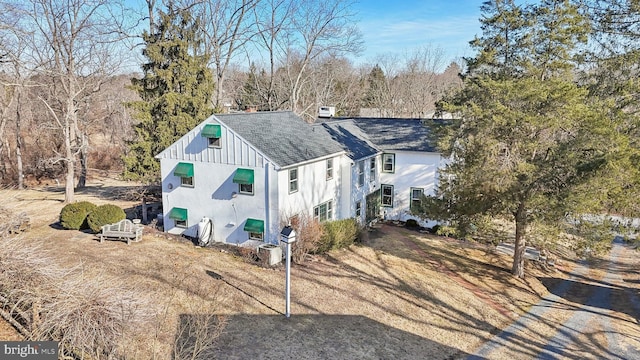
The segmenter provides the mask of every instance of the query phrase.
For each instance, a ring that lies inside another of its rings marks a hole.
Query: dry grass
[[[32,228],[25,236],[27,246],[38,245],[50,252],[62,264],[69,267],[82,266],[96,276],[116,279],[137,292],[140,297],[154,299],[157,306],[155,326],[127,339],[124,358],[139,359],[161,354],[157,358],[168,358],[181,347],[193,349],[194,343],[185,342],[181,335],[198,330],[216,334],[217,328],[206,330],[203,324],[227,324],[217,344],[198,344],[201,358],[222,357],[231,359],[283,357],[303,359],[326,358],[463,358],[539,300],[548,291],[536,277],[561,278],[565,273],[529,266],[527,280],[518,280],[509,274],[509,257],[493,253],[490,248],[429,235],[385,224],[371,232],[366,244],[351,247],[294,267],[292,271],[292,318],[284,320],[284,272],[282,268],[266,269],[247,264],[242,258],[212,249],[195,247],[189,242],[147,229],[142,242],[129,245],[116,241],[100,244],[93,235],[53,228],[62,205],[63,193],[42,189],[22,191],[4,190],[2,196],[12,205],[30,215]],[[77,199],[130,207],[134,202],[119,200],[115,195],[123,184],[100,178],[97,186],[77,195]],[[553,322],[563,322],[566,314],[560,313],[554,318],[535,331],[550,332]]]

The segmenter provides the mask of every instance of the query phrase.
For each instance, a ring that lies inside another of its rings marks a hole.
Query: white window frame
[[[357,201],[355,205],[355,216],[358,218],[360,218],[362,214],[362,201]]]
[[[331,158],[326,160],[326,179],[327,181],[333,179],[333,159]]]
[[[362,160],[357,163],[357,186],[360,187],[364,186],[364,165],[365,161],[363,160]]]
[[[240,194],[247,195],[254,195],[254,185],[253,183],[249,184],[239,183],[238,186],[238,191]]]
[[[395,173],[395,154],[393,153],[384,153],[382,156],[382,172],[389,173]],[[386,170],[386,166],[389,164],[391,165],[391,169]]]
[[[259,233],[249,232],[249,239],[251,240],[255,240],[264,241],[264,233],[262,232]]]
[[[322,203],[317,206],[314,207],[313,212],[314,219],[319,222],[329,221],[333,220],[333,202],[334,201],[330,200],[329,201]],[[324,207],[324,211],[325,212],[321,213],[323,207]]]
[[[411,187],[410,190],[410,209],[412,209],[416,206],[420,205],[422,201],[422,195],[424,195],[424,188]],[[414,196],[414,191],[418,191],[420,195],[417,197]],[[418,203],[415,205],[413,204]]]
[[[289,189],[289,194],[295,193],[298,192],[299,187],[298,186],[299,175],[298,172],[298,168],[292,168],[294,169],[289,169],[288,173],[289,179],[288,183]],[[292,174],[295,173],[295,178],[292,179]]]
[[[180,186],[183,187],[194,188],[194,177],[180,177]]]
[[[374,182],[376,179],[376,158],[374,157],[370,159],[370,182]]]
[[[221,138],[219,137],[208,137],[208,148],[221,148]]]
[[[381,187],[381,205],[384,207],[393,207],[394,195],[394,185],[386,184],[382,184]],[[385,195],[385,189],[389,189],[390,190],[390,194],[389,195]],[[390,199],[386,202],[385,203],[385,198]]]

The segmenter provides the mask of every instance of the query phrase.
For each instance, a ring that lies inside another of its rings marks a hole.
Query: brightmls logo
[[[57,360],[58,356],[58,342],[54,341],[45,341],[41,342],[27,341],[23,342],[15,341],[2,341],[0,344],[2,347],[2,354],[1,358],[4,360],[25,359],[36,360]]]

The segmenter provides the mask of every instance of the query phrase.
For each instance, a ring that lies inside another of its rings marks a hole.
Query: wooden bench
[[[101,232],[99,235],[101,244],[105,238],[114,238],[118,240],[126,240],[128,245],[129,245],[132,240],[137,242],[141,240],[142,236],[143,229],[142,225],[134,224],[131,220],[125,219],[117,223],[102,226]]]

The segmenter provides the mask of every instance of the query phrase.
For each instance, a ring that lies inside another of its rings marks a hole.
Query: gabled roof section
[[[331,136],[335,140],[340,143],[347,152],[347,154],[351,159],[356,160],[368,157],[377,154],[379,150],[369,139],[368,135],[361,130],[352,119],[347,119],[345,120],[331,121],[313,125],[319,127],[323,127]]]
[[[396,150],[409,151],[438,152],[433,135],[428,127],[423,123],[428,119],[371,118],[351,118],[324,122],[322,124],[329,132],[336,141],[340,142],[354,160],[367,156],[375,149],[379,151],[392,151]]]
[[[382,151],[397,150],[412,151],[437,152],[436,145],[433,141],[431,132],[428,127],[424,125],[422,119],[371,118],[354,118],[353,121],[363,132],[367,134],[371,142]]]
[[[329,134],[323,129],[310,125],[290,111],[281,111],[277,112],[264,112],[225,114],[214,115],[218,119],[261,151],[278,165],[284,167],[335,154],[345,152],[340,144],[333,140]]]

